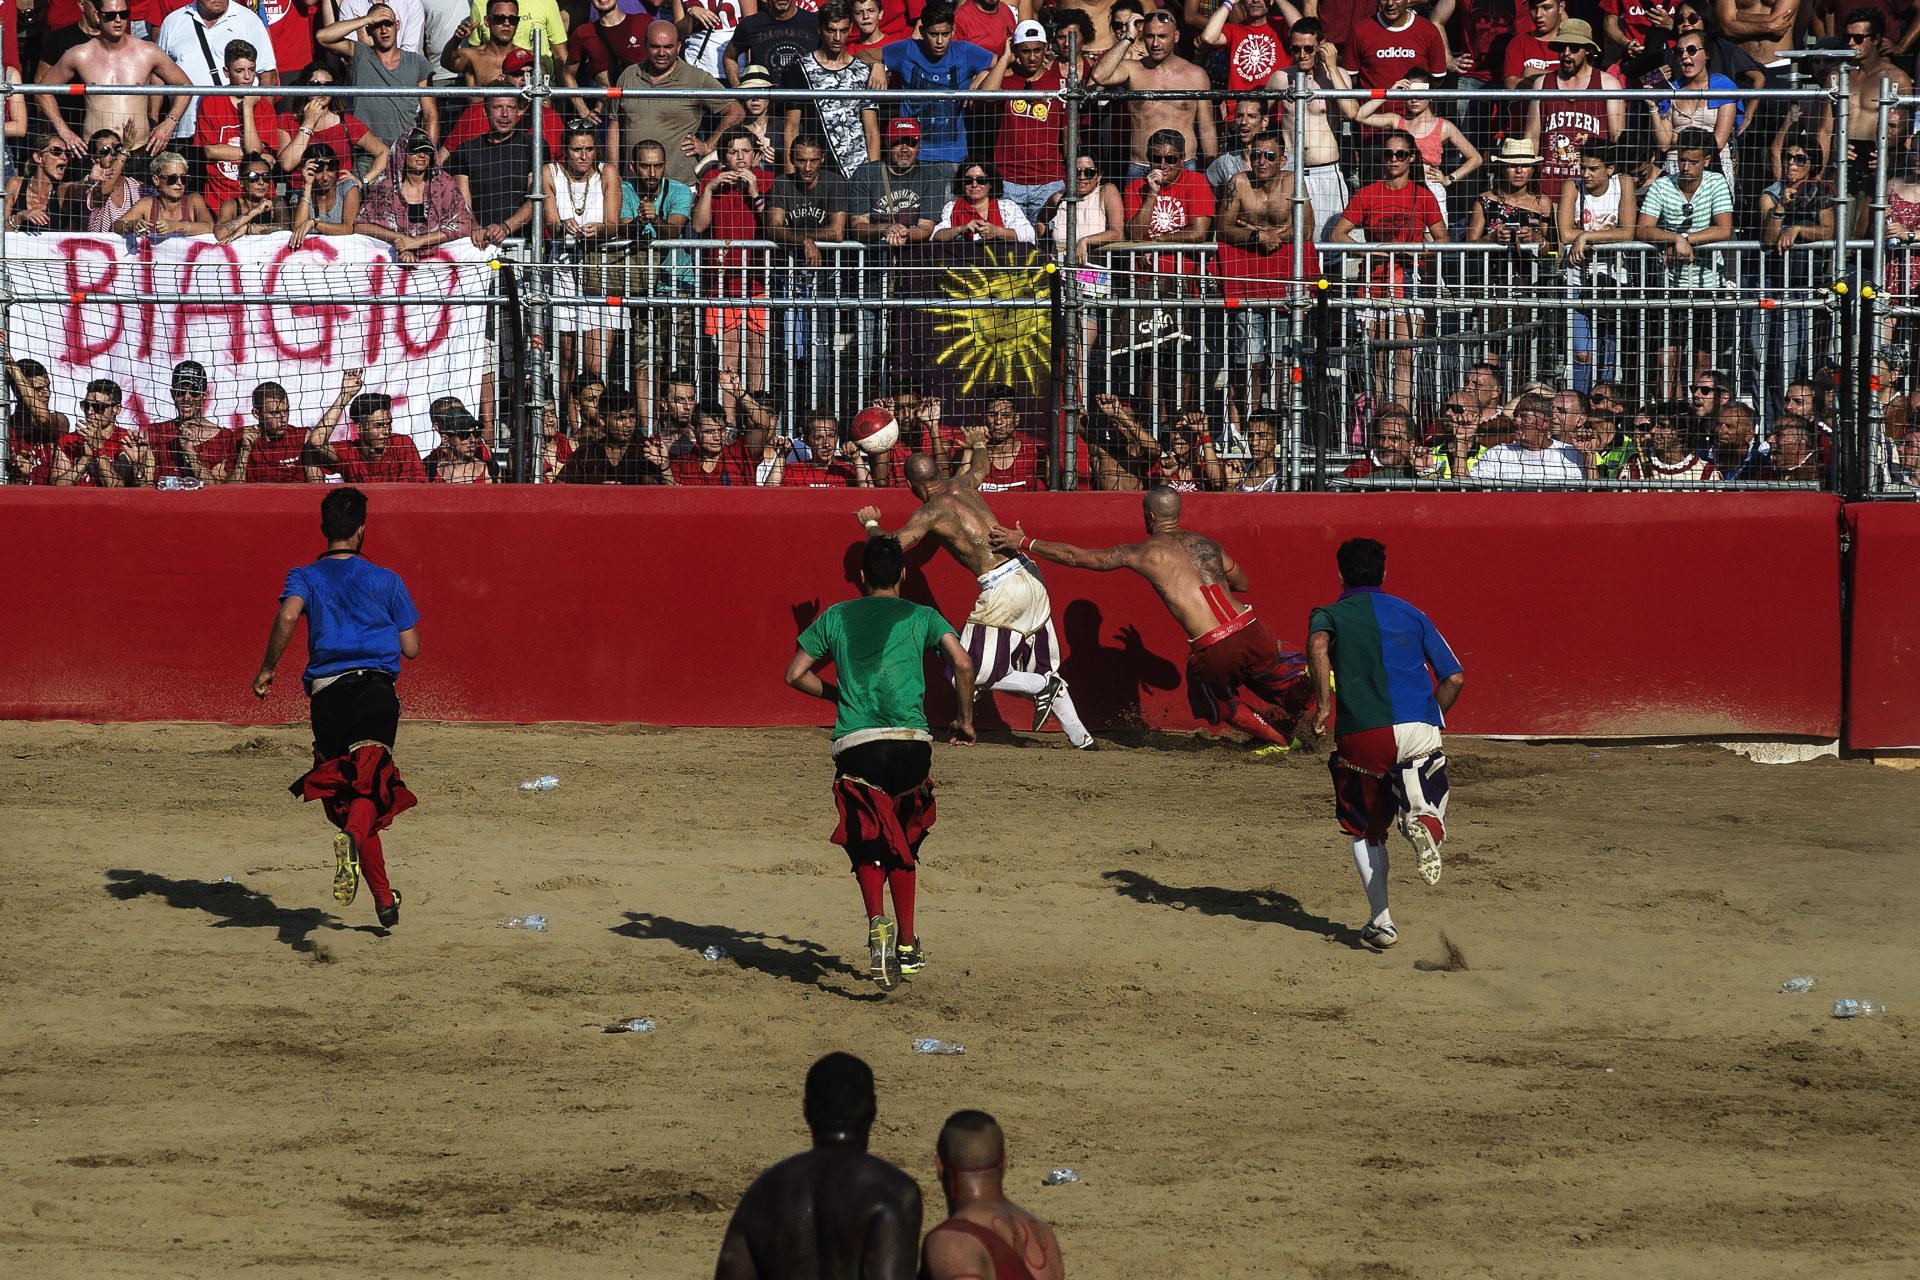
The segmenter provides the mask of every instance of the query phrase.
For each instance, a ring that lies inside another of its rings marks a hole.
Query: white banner
[[[207,367],[210,384],[206,416],[235,430],[252,421],[252,392],[260,382],[277,381],[289,391],[294,425],[311,429],[333,401],[344,369],[364,369],[365,390],[394,396],[394,429],[413,435],[423,455],[438,443],[426,416],[433,399],[455,394],[477,415],[482,375],[491,365],[486,306],[475,304],[495,293],[494,253],[457,238],[411,266],[395,262],[391,247],[367,236],[313,237],[291,249],[285,233],[245,236],[223,246],[207,236],[149,239],[109,235],[15,234],[6,236],[8,281],[14,296],[60,297],[65,302],[14,304],[8,336],[11,357],[38,359],[50,370],[54,408],[77,420],[85,383],[101,376],[118,382],[126,395],[120,425],[139,428],[174,416],[169,377],[176,362],[192,358]],[[312,301],[244,304],[236,298],[278,296]],[[115,303],[128,294],[167,299],[153,304]],[[430,305],[393,303],[405,297],[447,300]]]

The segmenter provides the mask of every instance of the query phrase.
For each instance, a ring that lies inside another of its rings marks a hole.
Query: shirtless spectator
[[[521,21],[517,0],[489,0],[484,10],[485,30],[480,44],[469,44],[475,26],[471,19],[462,22],[453,32],[439,53],[439,66],[460,77],[465,84],[474,87],[489,85],[510,72],[508,62],[516,51],[525,55],[514,70],[523,73],[531,68],[532,54],[515,44]]]
[[[1147,15],[1096,63],[1092,77],[1096,84],[1124,87],[1145,95],[1160,91],[1210,89],[1208,73],[1175,53],[1180,34],[1174,13],[1157,10]],[[1218,151],[1216,111],[1202,99],[1165,99],[1143,96],[1127,101],[1130,125],[1128,179],[1142,178],[1152,166],[1148,156],[1151,140],[1171,131],[1179,139],[1181,153],[1190,168],[1202,168]],[[1136,41],[1145,51],[1138,60],[1131,56]]]
[[[1343,48],[1341,64],[1349,72],[1357,72],[1363,87],[1380,90],[1390,89],[1411,72],[1421,69],[1436,78],[1448,73],[1446,40],[1436,25],[1412,11],[1411,0],[1379,0],[1378,15],[1357,23],[1351,41]]]
[[[979,1280],[982,1276],[1002,1280],[1064,1280],[1066,1274],[1056,1235],[1044,1221],[1008,1199],[1003,1186],[1007,1162],[1003,1132],[991,1114],[965,1109],[947,1118],[936,1147],[936,1167],[950,1216],[927,1234],[923,1254],[926,1280]]]
[[[1283,344],[1280,321],[1271,306],[1245,305],[1282,299],[1291,291],[1287,282],[1314,279],[1318,273],[1317,255],[1311,240],[1315,214],[1310,201],[1296,200],[1291,170],[1285,166],[1285,149],[1277,132],[1261,132],[1249,146],[1250,169],[1233,177],[1228,185],[1218,221],[1220,249],[1216,265],[1221,278],[1223,295],[1232,309],[1230,324],[1231,358],[1237,370],[1230,384],[1231,402],[1240,417],[1249,409],[1256,387],[1264,394],[1271,357]],[[1296,223],[1306,229],[1299,272],[1294,270]]]
[[[1800,18],[1801,0],[1714,0],[1713,12],[1722,36],[1737,43],[1761,68],[1769,68],[1775,63],[1780,52],[1793,46],[1795,30]],[[1779,85],[1769,87],[1785,87],[1785,78],[1781,77]]]
[[[1088,442],[1095,487],[1101,490],[1120,491],[1143,491],[1148,487],[1150,474],[1161,452],[1160,441],[1139,419],[1130,404],[1110,392],[1093,396],[1093,406],[1104,420],[1106,430]]]
[[[745,1192],[726,1230],[714,1275],[719,1280],[914,1280],[922,1212],[920,1190],[907,1174],[866,1151],[877,1110],[871,1068],[853,1055],[833,1052],[814,1063],[807,1076],[803,1112],[813,1140],[812,1148],[768,1168]]]
[[[169,386],[176,412],[174,417],[149,425],[146,435],[154,454],[156,483],[170,478],[208,484],[225,483],[237,477],[235,465],[239,441],[235,433],[218,425],[205,414],[210,391],[206,369],[199,361],[183,360],[174,367]]]
[[[130,0],[103,0],[100,35],[68,50],[38,75],[38,84],[69,84],[139,86],[155,83],[189,87],[192,79],[156,45],[130,35]],[[83,95],[82,131],[89,137],[110,129],[129,150],[151,154],[163,150],[192,105],[186,94],[171,98],[166,115],[149,127],[148,98],[90,93]],[[39,106],[71,154],[86,153],[86,147],[61,116],[59,95],[35,95]]]
[[[1314,240],[1328,240],[1351,195],[1341,164],[1341,147],[1324,98],[1310,98],[1306,103],[1304,173],[1305,194],[1315,212]],[[1350,89],[1352,81],[1338,65],[1338,49],[1324,41],[1320,21],[1311,17],[1294,25],[1287,44],[1292,66],[1275,73],[1266,85],[1270,90],[1289,91],[1294,76],[1306,76],[1312,86],[1324,89]],[[1291,100],[1281,99],[1278,105],[1280,125],[1277,131],[1290,140],[1295,134]],[[1337,105],[1343,115],[1352,116],[1359,107],[1341,100]]]
[[[289,398],[285,389],[279,382],[269,381],[257,385],[252,394],[254,421],[242,429],[232,479],[238,483],[300,483],[310,480],[304,461],[306,433],[292,429]]]
[[[1020,553],[1071,567],[1102,571],[1129,569],[1147,580],[1191,640],[1186,677],[1192,711],[1213,726],[1227,722],[1262,743],[1255,755],[1284,754],[1313,698],[1303,653],[1283,650],[1269,628],[1234,594],[1249,590],[1249,576],[1218,542],[1181,527],[1181,495],[1169,487],[1155,485],[1144,497],[1142,507],[1148,538],[1134,544],[1092,550],[1028,535],[1020,526],[992,528],[992,547],[1007,554]],[[1243,691],[1250,691],[1271,706],[1262,714],[1246,704]]]
[[[1254,138],[1267,131],[1268,114],[1265,103],[1255,99],[1243,98],[1236,102],[1227,120],[1229,137],[1234,146],[1217,157],[1207,168],[1205,177],[1223,203],[1232,178],[1248,169]]]
[[[150,487],[154,482],[154,458],[143,436],[117,424],[123,396],[120,386],[110,379],[98,378],[89,382],[83,396],[81,421],[75,429],[60,438],[51,457],[50,483],[56,486],[121,487]]]
[[[1847,194],[1856,197],[1871,195],[1876,185],[1875,173],[1881,160],[1876,149],[1879,101],[1884,89],[1904,98],[1914,94],[1913,78],[1887,60],[1886,21],[1880,10],[1869,5],[1848,10],[1843,19],[1847,44],[1859,53],[1859,61],[1845,70],[1852,98],[1846,133],[1848,151]],[[1889,110],[1889,138],[1904,138],[1908,132],[1909,108],[1896,105]],[[1835,137],[1835,103],[1831,98],[1825,103],[1819,137]],[[1864,199],[1858,205],[1855,235],[1863,231],[1870,208]]]
[[[308,463],[339,473],[347,484],[391,482],[427,483],[427,477],[423,460],[410,436],[393,433],[392,397],[384,393],[361,392],[364,382],[360,369],[349,369],[343,374],[340,391],[318,424],[307,434]],[[336,442],[331,439],[344,410],[354,426],[354,438]]]

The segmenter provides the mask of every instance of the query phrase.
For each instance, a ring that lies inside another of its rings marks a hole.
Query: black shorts
[[[356,742],[375,741],[393,749],[401,711],[393,676],[383,672],[363,672],[344,675],[310,698],[310,714],[316,757],[321,762],[345,756]]]
[[[904,795],[923,784],[929,776],[932,759],[931,743],[908,739],[879,739],[845,749],[834,757],[836,777],[849,775],[863,780],[894,796]]]

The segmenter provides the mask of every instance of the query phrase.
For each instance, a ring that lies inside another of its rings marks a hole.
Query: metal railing
[[[1081,450],[1112,431],[1102,406],[1117,396],[1156,437],[1189,408],[1207,415],[1219,453],[1244,459],[1246,420],[1262,412],[1280,419],[1281,488],[1345,486],[1337,471],[1366,454],[1371,415],[1387,403],[1407,402],[1423,422],[1475,364],[1495,358],[1514,392],[1531,382],[1583,391],[1597,381],[1624,382],[1636,400],[1677,396],[1698,367],[1722,371],[1768,427],[1781,413],[1789,383],[1858,372],[1836,389],[1828,483],[1849,492],[1870,490],[1885,416],[1862,367],[1892,368],[1918,310],[1913,291],[1874,288],[1909,264],[1911,250],[1885,247],[1886,172],[1877,174],[1871,238],[1851,240],[1847,147],[1834,148],[1836,243],[1799,243],[1783,256],[1749,240],[1716,245],[1717,278],[1708,286],[1678,276],[1661,245],[1604,244],[1578,269],[1556,253],[1490,244],[1317,244],[1300,225],[1278,269],[1256,280],[1223,275],[1216,245],[1117,242],[1064,270],[1040,247],[914,246],[904,252],[861,240],[821,245],[821,265],[796,264],[787,247],[766,240],[612,239],[572,247],[547,235],[539,199],[526,239],[502,247],[503,292],[487,304],[512,318],[513,340],[489,355],[493,411],[516,478],[541,478],[540,423],[549,404],[592,375],[633,388],[648,407],[666,371],[686,369],[702,387],[753,389],[793,428],[818,407],[843,421],[896,386],[945,389],[962,417],[987,386],[1005,382],[1024,390],[1031,418],[1049,422],[1056,483],[1074,485]],[[692,97],[700,90],[564,89],[550,85],[537,67],[525,89],[336,90],[343,97],[525,98],[535,179],[547,164],[540,114],[574,98],[615,107],[618,99]],[[1373,99],[1463,102],[1479,92],[1326,90],[1295,77],[1289,89],[1245,91],[1287,112],[1295,190],[1305,189],[1307,108]],[[1062,162],[1069,173],[1082,149],[1079,119],[1089,100],[1124,105],[1139,94],[1081,83],[1068,72]],[[1744,101],[1830,104],[1847,120],[1850,94],[1843,76],[1832,88],[1742,91]],[[14,290],[0,226],[0,343],[9,335],[9,307],[69,301]],[[771,100],[853,98],[884,104],[915,99],[911,92],[754,90]],[[199,96],[301,96],[298,87],[195,90]],[[365,304],[364,299],[278,297],[236,300],[290,306]],[[1036,97],[1005,89],[951,95],[964,103]],[[1581,94],[1643,103],[1671,93],[1638,89]],[[100,306],[159,300],[127,291],[87,300]],[[1077,204],[1065,203],[1064,243],[1076,243]],[[171,96],[165,85],[88,92]],[[8,86],[7,94],[67,93],[66,86]],[[1516,103],[1562,95],[1517,89],[1501,96]],[[1881,142],[1890,108],[1914,99],[1881,102]],[[5,444],[8,408],[0,404],[0,447]]]

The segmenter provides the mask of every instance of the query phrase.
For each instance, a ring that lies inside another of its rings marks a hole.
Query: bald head
[[[909,457],[904,468],[906,477],[909,483],[920,485],[930,484],[939,478],[940,468],[934,459],[929,455],[916,453]]]
[[[955,1113],[946,1121],[939,1137],[937,1151],[949,1172],[966,1174],[1000,1172],[1005,1152],[1004,1137],[996,1119],[983,1111],[963,1110]]]
[[[1150,520],[1177,522],[1181,514],[1182,502],[1180,494],[1169,486],[1157,485],[1148,489],[1143,499],[1143,511]]]

